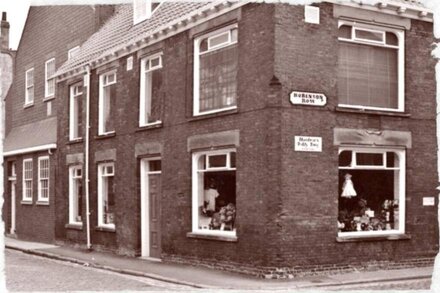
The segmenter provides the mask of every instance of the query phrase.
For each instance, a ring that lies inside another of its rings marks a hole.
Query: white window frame
[[[41,156],[43,157],[38,157],[38,201],[41,202],[49,202],[50,194],[50,160],[49,156]],[[47,171],[48,177],[44,179],[41,175],[42,167],[42,161],[46,161],[47,159]],[[42,180],[47,180],[47,185],[48,183],[47,190],[47,198],[43,197],[42,190],[42,183],[41,185]]]
[[[34,68],[29,68],[25,73],[25,106],[32,105],[34,102],[34,97],[35,93],[34,88],[34,78],[35,80],[34,73]],[[32,83],[29,82],[29,80],[28,76],[32,71]],[[30,95],[29,92],[32,92],[32,99],[30,99]]]
[[[165,0],[161,1],[160,2],[153,10],[153,3],[157,1],[150,0],[134,0],[133,3],[133,24],[135,25],[145,20],[150,18],[156,10],[164,1]],[[136,16],[137,5],[146,5],[145,10],[145,14],[137,17]]]
[[[236,151],[235,147],[228,149],[223,149],[219,150],[209,151],[196,152],[192,154],[192,233],[196,234],[205,235],[215,235],[219,236],[235,238],[236,236],[236,231],[229,231],[213,230],[199,229],[199,195],[198,191],[199,183],[199,176],[198,176],[200,172],[219,171],[236,171],[236,167],[231,167],[231,153]],[[208,168],[208,156],[212,155],[227,155],[227,161],[225,167],[218,167]],[[199,158],[205,154],[205,164],[206,170],[198,170],[198,162]]]
[[[55,94],[55,85],[56,87],[55,79],[54,75],[48,76],[48,65],[53,62],[54,70],[54,74],[56,71],[56,69],[55,58],[51,58],[45,62],[45,98],[53,97]],[[49,82],[51,82],[52,80],[54,84],[53,91],[54,92],[49,92]]]
[[[139,127],[149,126],[152,125],[160,124],[163,122],[160,120],[148,123],[147,113],[145,113],[145,105],[147,97],[147,94],[145,90],[146,82],[146,75],[147,73],[162,69],[163,67],[162,61],[162,57],[163,53],[159,51],[159,53],[146,57],[141,60],[140,81],[140,93],[139,116]],[[159,65],[151,67],[151,61],[158,58],[159,58]],[[150,100],[154,97],[150,96],[149,98]]]
[[[68,50],[68,60],[69,60],[75,57],[78,53],[80,50],[80,46],[75,46],[77,47],[74,47]]]
[[[74,117],[75,111],[74,112],[75,103],[75,99],[77,98],[81,98],[83,91],[78,89],[83,86],[81,82],[80,82],[70,86],[70,98],[69,105],[70,103],[69,112],[69,140],[76,140],[81,138],[82,136],[79,132],[77,136],[74,135],[75,122],[78,123],[77,118],[75,121]],[[78,113],[82,113],[82,109],[77,109]]]
[[[78,221],[75,217],[74,212],[73,214],[74,198],[75,196],[79,196],[75,193],[76,191],[74,187],[74,182],[79,179],[83,180],[82,179],[82,165],[74,165],[69,167],[69,224],[78,225],[82,225],[82,221]],[[79,210],[77,211],[78,215],[81,215],[81,211]],[[78,203],[78,198],[76,200]],[[77,172],[80,171],[79,173]]]
[[[339,37],[338,41],[342,42],[375,46],[387,48],[392,48],[398,51],[398,108],[387,108],[366,106],[345,104],[338,104],[339,107],[369,110],[373,110],[395,112],[405,112],[405,37],[405,33],[403,29],[398,29],[389,27],[385,27],[343,20],[339,20],[338,25],[338,29],[344,25],[351,26],[351,39]],[[383,33],[383,40],[379,41],[357,38],[355,34],[356,30],[369,31],[375,33]],[[398,42],[398,46],[386,44],[385,36],[387,31],[396,35]]]
[[[110,163],[102,163],[98,164],[98,227],[102,227],[111,229],[115,229],[115,224],[113,223],[107,224],[103,222],[104,205],[103,202],[103,182],[102,178],[104,177],[108,177],[113,176],[113,178],[115,173],[114,170],[114,163],[112,162]],[[108,171],[107,167],[110,167],[111,165],[113,172],[111,173],[106,172]]]
[[[110,86],[117,83],[117,77],[116,70],[113,70],[108,72],[104,73],[99,76],[99,121],[98,134],[101,135],[105,135],[110,134],[115,132],[114,130],[106,132],[104,132],[105,121],[104,116],[104,106],[103,108],[104,100],[104,89],[106,86]],[[109,76],[114,75],[114,80],[112,81],[108,81],[109,77]],[[114,99],[117,97],[110,97]]]
[[[367,231],[338,232],[338,237],[355,237],[372,236],[395,235],[400,235],[405,234],[405,214],[406,210],[405,206],[406,192],[406,185],[405,181],[406,175],[406,152],[404,148],[385,148],[350,146],[339,147],[338,157],[344,151],[352,151],[352,156],[351,165],[343,167],[338,166],[338,171],[341,170],[398,170],[399,172],[398,184],[399,194],[398,201],[399,207],[399,226],[397,230]],[[399,167],[387,167],[386,160],[383,161],[383,166],[375,166],[357,165],[356,160],[356,153],[383,153],[385,159],[387,152],[395,153],[399,159]]]
[[[194,73],[193,90],[193,116],[198,116],[205,115],[236,109],[237,105],[226,107],[219,109],[204,111],[200,111],[200,56],[206,53],[219,49],[235,44],[239,41],[232,41],[231,31],[238,28],[238,24],[233,24],[220,29],[198,37],[194,41],[194,65],[193,69]],[[209,40],[219,36],[228,32],[228,41],[224,43],[215,46],[209,47]],[[200,45],[202,41],[208,37],[208,51],[201,53],[200,50]]]
[[[22,201],[27,202],[32,202],[33,196],[33,158],[23,159],[22,178],[23,178],[22,185]],[[32,163],[31,164],[31,166],[30,170],[31,176],[30,178],[26,178],[26,167],[25,167],[28,162]],[[26,181],[29,181],[30,183],[30,197],[27,197],[26,194]]]

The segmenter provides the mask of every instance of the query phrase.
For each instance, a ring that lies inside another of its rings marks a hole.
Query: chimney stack
[[[0,30],[1,28],[0,35],[0,50],[9,50],[9,30],[10,26],[8,21],[7,20],[7,14],[6,12],[2,12],[2,17],[0,25]]]

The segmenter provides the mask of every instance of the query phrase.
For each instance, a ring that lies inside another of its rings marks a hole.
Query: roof
[[[207,18],[213,13],[217,13],[227,11],[242,5],[247,1],[239,1],[234,3],[216,0],[217,1],[205,1],[193,2],[185,1],[173,2],[167,1],[160,4],[155,10],[150,18],[136,25],[133,24],[133,9],[131,4],[118,5],[113,16],[105,23],[101,29],[90,37],[81,47],[76,57],[69,60],[60,67],[56,74],[58,76],[79,68],[93,61],[97,62],[120,51],[126,54],[130,53],[130,47],[139,47],[140,43],[146,44],[154,42],[166,35],[168,37],[179,30],[179,28],[187,27],[201,18]]]
[[[7,136],[4,142],[4,156],[19,154],[54,148],[56,148],[57,124],[56,116],[47,119],[13,128]]]
[[[84,65],[90,65],[94,68],[136,51],[142,48],[169,37],[218,15],[245,5],[249,1],[230,1],[214,0],[212,1],[179,1],[175,2],[169,1],[162,2],[154,11],[150,18],[138,24],[133,25],[133,9],[131,4],[118,5],[114,15],[94,34],[82,45],[77,56],[67,61],[59,68],[56,74],[59,80],[84,72]],[[379,9],[385,13],[428,20],[429,12],[432,20],[432,13],[421,4],[420,0],[379,0],[377,5],[367,5],[371,0],[325,0],[329,2],[369,9]]]

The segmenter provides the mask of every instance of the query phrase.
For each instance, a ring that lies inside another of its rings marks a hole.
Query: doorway
[[[15,162],[11,162],[11,170],[10,175],[8,178],[9,183],[10,187],[10,205],[11,203],[10,210],[10,229],[9,233],[13,235],[15,235],[16,231],[16,169]]]
[[[153,158],[141,159],[141,256],[156,259],[160,259],[161,255],[161,187],[161,158]]]

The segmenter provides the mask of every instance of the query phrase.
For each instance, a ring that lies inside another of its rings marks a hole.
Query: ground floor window
[[[404,233],[405,177],[405,151],[400,149],[356,148],[341,148],[339,152],[339,203],[338,226],[340,236],[385,234]]]
[[[236,212],[236,177],[235,150],[221,150],[193,153],[193,232],[197,232],[235,236],[236,232],[235,224]]]
[[[83,196],[82,187],[82,166],[71,166],[69,169],[69,224],[82,224],[81,212],[82,210],[82,194]]]
[[[98,165],[98,226],[111,228],[115,228],[114,221],[115,209],[114,170],[114,163],[103,163]]]

